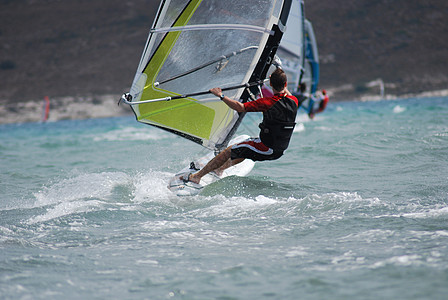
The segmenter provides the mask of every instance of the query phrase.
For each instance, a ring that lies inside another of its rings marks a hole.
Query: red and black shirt
[[[297,98],[283,93],[284,94],[277,94],[271,97],[263,97],[251,102],[244,103],[245,110],[248,112],[263,112],[263,121],[259,126],[261,130],[260,133],[260,139],[265,145],[275,150],[283,151],[287,148],[295,125],[295,120],[299,104]]]

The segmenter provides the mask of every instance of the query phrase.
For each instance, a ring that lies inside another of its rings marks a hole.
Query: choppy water
[[[244,178],[230,177],[211,185],[199,196],[180,198],[172,195],[165,186],[168,178],[191,160],[204,153],[199,146],[154,128],[137,123],[133,117],[0,126],[0,299],[361,299],[446,299],[448,290],[448,97],[396,101],[331,103],[326,112],[310,122],[302,114],[289,150],[279,161],[256,164],[250,176]],[[256,118],[247,118],[242,129],[256,133]]]

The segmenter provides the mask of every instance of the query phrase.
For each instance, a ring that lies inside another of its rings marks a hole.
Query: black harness
[[[263,143],[270,148],[282,151],[287,149],[295,126],[295,120],[298,108],[294,100],[293,100],[284,96],[277,101],[274,105],[265,112],[263,112],[263,121],[259,124],[260,132],[260,138]]]

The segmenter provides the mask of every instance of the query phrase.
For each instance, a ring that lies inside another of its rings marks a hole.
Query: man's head
[[[285,87],[287,83],[287,77],[285,73],[282,69],[278,68],[271,74],[270,79],[270,83],[273,89],[277,91],[282,91]]]
[[[307,86],[305,82],[302,82],[299,86],[300,91],[301,93],[305,93]]]

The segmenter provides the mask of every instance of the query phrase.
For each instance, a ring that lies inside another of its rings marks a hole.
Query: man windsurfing
[[[237,144],[228,147],[208,162],[206,166],[197,172],[188,174],[187,178],[181,177],[184,182],[191,182],[199,184],[202,177],[213,171],[219,175],[227,168],[242,162],[246,158],[255,161],[274,160],[280,158],[289,145],[289,143],[295,124],[295,120],[299,104],[297,98],[291,94],[287,88],[287,77],[285,73],[282,69],[278,68],[270,75],[270,85],[274,93],[274,96],[260,98],[254,101],[242,103],[225,96],[220,87],[212,88],[210,92],[221,99],[224,103],[232,109],[238,112],[263,112],[263,120],[260,124],[260,136],[257,138],[250,138]]]
[[[320,98],[319,106],[318,109],[314,110],[312,108],[310,114],[309,112],[309,116],[312,120],[313,119],[315,115],[324,111],[329,101],[329,97],[327,94],[326,90],[322,90],[322,95]]]

